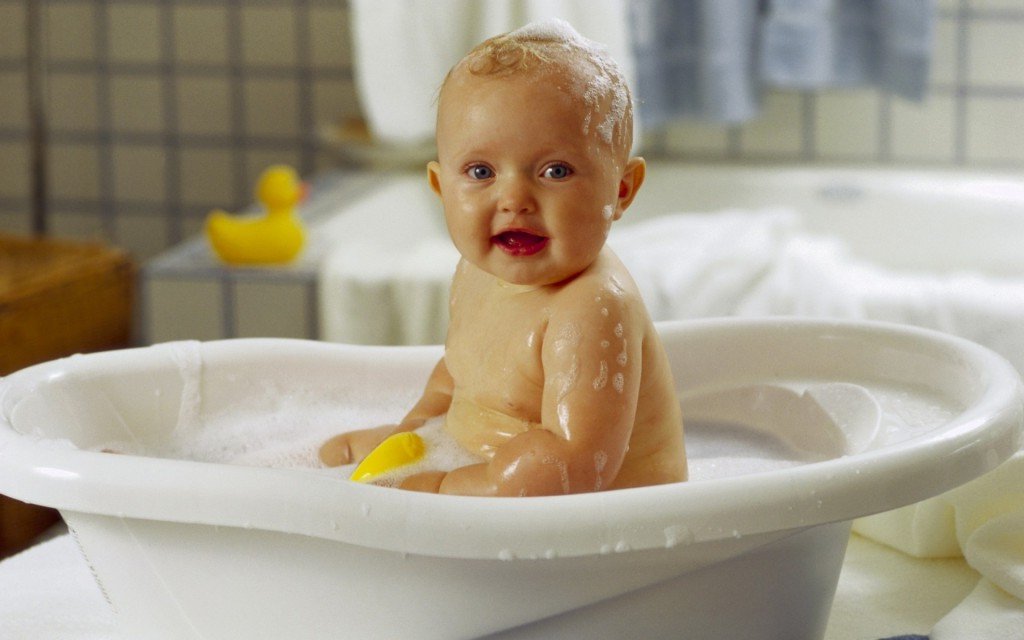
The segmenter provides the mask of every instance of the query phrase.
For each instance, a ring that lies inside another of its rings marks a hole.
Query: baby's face
[[[431,185],[442,197],[447,225],[455,245],[466,260],[504,281],[522,285],[544,285],[560,282],[580,273],[597,258],[612,223],[622,212],[618,197],[624,164],[590,124],[600,118],[581,100],[558,88],[559,83],[571,87],[569,80],[553,74],[537,78],[523,73],[508,77],[476,77],[462,71],[450,80],[438,109],[438,161],[429,165]]]

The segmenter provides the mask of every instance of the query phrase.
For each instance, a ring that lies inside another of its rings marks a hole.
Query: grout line
[[[955,94],[954,107],[954,164],[963,166],[967,164],[967,143],[968,129],[967,112],[968,70],[969,48],[968,5],[967,0],[960,0],[957,17],[956,69],[955,74],[957,90]]]
[[[877,153],[875,160],[882,163],[887,163],[893,161],[893,99],[891,94],[887,92],[881,92],[877,116],[878,120],[878,132],[879,136]]]
[[[242,0],[227,0],[228,27],[226,36],[228,45],[227,49],[230,90],[230,109],[232,118],[231,133],[232,142],[231,147],[234,169],[233,197],[236,204],[249,203],[249,180],[246,154],[247,148],[245,120],[246,116],[241,22],[242,18]]]
[[[315,168],[316,146],[316,126],[313,108],[312,42],[311,37],[312,17],[308,0],[293,0],[295,13],[295,35],[297,68],[293,71],[298,83],[298,128],[300,139],[300,160],[298,170],[301,176],[311,175]]]
[[[813,91],[802,91],[800,103],[801,113],[801,147],[800,156],[803,161],[813,161],[818,159],[816,133],[817,97]]]
[[[173,245],[181,242],[185,236],[182,213],[181,147],[178,129],[177,82],[174,30],[173,0],[161,0],[159,22],[161,44],[161,55],[166,63],[162,68],[160,80],[163,113],[163,122],[162,145],[165,151],[164,176],[164,210],[168,232],[169,243]]]
[[[109,65],[109,54],[111,43],[109,14],[105,3],[95,3],[93,13],[95,33],[96,58],[94,68],[97,102],[97,122],[98,186],[100,209],[99,213],[104,231],[108,239],[116,244],[117,240],[115,217],[117,213],[117,200],[115,194],[115,186],[114,153],[111,134],[113,127],[112,117],[111,80]]]

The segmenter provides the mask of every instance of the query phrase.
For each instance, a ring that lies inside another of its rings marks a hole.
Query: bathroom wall
[[[48,161],[47,222],[51,235],[101,239],[127,248],[142,260],[196,232],[211,207],[238,209],[247,205],[255,177],[266,164],[288,161],[307,175],[338,162],[331,149],[320,142],[317,131],[360,115],[352,78],[346,2],[339,0],[37,0],[42,9]],[[649,143],[649,155],[666,154],[704,162],[803,162],[957,166],[1020,171],[1024,164],[1024,0],[937,0],[939,15],[930,91],[923,103],[912,103],[868,89],[818,92],[774,92],[765,96],[763,116],[741,127],[683,123]],[[31,229],[26,17],[25,0],[0,0],[0,231],[26,233]]]

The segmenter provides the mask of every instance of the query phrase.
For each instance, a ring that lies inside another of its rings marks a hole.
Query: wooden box
[[[130,344],[136,267],[125,252],[100,245],[44,239],[36,240],[0,234],[0,376],[31,365],[77,353],[125,347]],[[0,558],[25,546],[39,533],[57,520],[56,512],[0,496]]]

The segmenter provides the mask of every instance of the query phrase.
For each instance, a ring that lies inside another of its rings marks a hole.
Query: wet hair
[[[583,100],[588,109],[583,126],[583,134],[589,135],[592,127],[597,136],[625,159],[632,148],[633,126],[632,100],[628,85],[619,66],[603,46],[583,37],[565,21],[547,20],[487,39],[475,47],[449,71],[440,90],[439,103],[452,76],[462,71],[474,76],[504,77],[527,73],[544,73],[559,74],[570,80],[570,86],[562,89]]]

